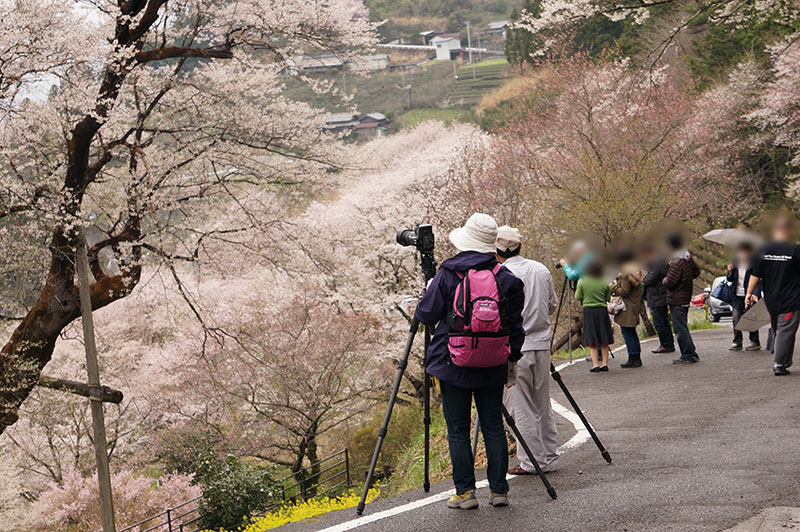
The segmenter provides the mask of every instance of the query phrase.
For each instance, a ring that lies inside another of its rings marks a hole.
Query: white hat
[[[500,251],[514,251],[520,246],[521,240],[521,235],[518,229],[508,226],[500,226],[498,230],[496,242],[496,249]]]
[[[469,219],[463,227],[455,229],[449,234],[449,238],[455,247],[461,251],[476,251],[486,253],[494,253],[496,249],[497,227],[496,221],[490,215],[479,213],[475,213]]]

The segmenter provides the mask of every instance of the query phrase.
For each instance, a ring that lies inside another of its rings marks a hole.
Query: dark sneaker
[[[696,363],[700,360],[699,359],[693,358],[684,358],[683,357],[673,360],[673,364],[691,364]]]
[[[761,349],[761,345],[757,343],[751,343],[744,349],[747,351],[760,351]]]
[[[609,370],[608,366],[602,366],[598,368],[600,372],[608,372]]]
[[[452,496],[447,503],[448,508],[457,509],[473,509],[478,508],[479,504],[473,489],[462,494],[457,494]]]
[[[501,494],[492,492],[490,494],[489,501],[492,507],[504,507],[509,505],[508,494],[504,493]]]
[[[641,359],[630,359],[626,362],[621,364],[620,367],[623,368],[635,368],[642,367],[642,363]]]
[[[729,348],[730,351],[741,351],[742,349],[742,345],[737,343],[733,343]]]
[[[651,351],[652,353],[657,354],[671,353],[676,352],[674,348],[669,349],[664,347],[665,346],[659,346],[658,348]]]
[[[596,373],[601,371],[600,367],[592,367],[589,371],[593,373]]]
[[[786,368],[783,366],[778,366],[774,367],[773,372],[775,376],[781,376],[790,375],[790,371]]]

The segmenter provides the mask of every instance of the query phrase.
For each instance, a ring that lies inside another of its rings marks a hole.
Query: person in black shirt
[[[774,347],[774,372],[775,376],[788,375],[792,361],[796,334],[800,320],[800,246],[794,243],[795,220],[789,215],[781,215],[773,222],[772,233],[773,241],[766,244],[759,250],[753,263],[744,304],[749,307],[755,300],[754,294],[760,280],[766,305],[771,317],[771,327],[775,336]]]

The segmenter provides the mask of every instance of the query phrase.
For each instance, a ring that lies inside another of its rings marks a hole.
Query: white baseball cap
[[[496,249],[500,251],[513,251],[520,247],[521,241],[521,235],[518,229],[508,226],[502,226],[498,228],[496,243]]]
[[[449,234],[449,238],[455,247],[461,251],[476,251],[486,253],[494,253],[496,249],[497,230],[498,230],[496,221],[489,215],[481,213],[475,213],[468,220],[464,226],[454,230]]]

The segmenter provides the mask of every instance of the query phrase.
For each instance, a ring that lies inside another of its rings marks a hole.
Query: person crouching
[[[470,441],[471,405],[474,397],[488,460],[487,475],[491,491],[490,502],[492,506],[508,506],[508,447],[502,413],[504,386],[515,382],[516,363],[521,357],[525,334],[522,324],[524,301],[523,283],[508,270],[498,263],[494,254],[498,225],[490,215],[475,213],[464,226],[451,232],[449,238],[460,253],[442,263],[441,267],[418,304],[416,316],[424,324],[436,327],[425,360],[427,373],[439,379],[456,493],[446,504],[453,509],[477,509],[475,470]]]

